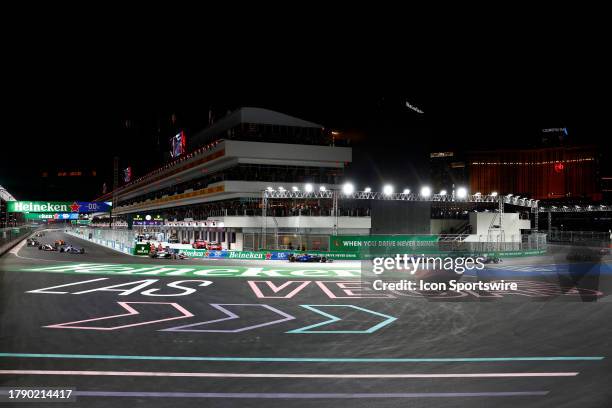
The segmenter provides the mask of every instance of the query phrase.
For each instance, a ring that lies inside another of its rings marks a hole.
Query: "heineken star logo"
[[[76,203],[78,202],[73,202],[72,206],[71,204],[70,207],[72,212],[79,212],[80,208],[80,205]]]
[[[270,260],[272,256],[272,254],[268,252],[265,254],[265,256],[266,260]]]

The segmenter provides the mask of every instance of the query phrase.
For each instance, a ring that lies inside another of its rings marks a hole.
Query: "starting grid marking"
[[[450,363],[516,362],[527,361],[532,362],[537,361],[541,362],[562,361],[602,361],[606,357],[600,356],[527,356],[505,357],[439,357],[435,358],[375,357],[232,357],[210,356],[166,356],[126,355],[98,354],[70,354],[48,353],[0,353],[0,358],[82,359],[103,360],[139,360],[162,361],[197,361],[220,362],[271,362],[276,363],[280,362],[287,363]]]
[[[478,397],[514,397],[537,396],[544,396],[548,395],[550,391],[516,391],[510,392],[506,391],[498,392],[448,392],[402,393],[223,393],[175,392],[143,392],[133,391],[129,392],[115,391],[76,391],[72,394],[77,397],[112,397],[153,398],[203,398],[207,399],[216,398],[247,399],[361,399],[416,398],[455,398]],[[4,392],[5,396],[8,391]]]
[[[580,372],[514,372],[492,373],[426,373],[392,374],[377,373],[373,374],[321,374],[299,373],[241,373],[219,372],[153,372],[131,371],[98,371],[76,370],[0,370],[0,375],[69,375],[92,376],[116,376],[139,377],[181,377],[204,378],[291,378],[314,379],[332,378],[345,379],[395,379],[444,378],[510,378],[533,377],[576,377]]]
[[[45,370],[0,369],[0,375],[59,376],[114,376],[118,377],[181,378],[255,378],[308,379],[357,379],[361,380],[402,379],[431,379],[435,380],[459,378],[468,379],[542,378],[576,377],[580,371],[506,372],[420,373],[375,373],[371,374],[357,373],[260,373],[230,372],[175,372],[151,371]],[[523,396],[548,396],[549,390],[533,390],[450,392],[437,391],[427,392],[410,392],[364,393],[354,392],[342,393],[318,392],[289,393],[275,392],[271,393],[251,392],[174,392],[170,391],[158,392],[124,391],[81,391],[76,395],[83,397],[193,398],[287,399],[327,399],[430,398],[502,397]],[[196,357],[101,355],[7,353],[0,353],[0,358],[55,358],[66,359],[155,360],[257,362],[290,362],[294,363],[313,362],[358,362],[362,363],[393,362],[415,362],[419,363],[438,362],[459,362],[464,363],[532,361],[601,361],[604,357],[590,356],[578,356],[466,358],[331,358],[251,357]]]

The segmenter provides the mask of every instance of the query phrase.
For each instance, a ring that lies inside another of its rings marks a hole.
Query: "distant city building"
[[[607,202],[611,202],[612,200],[612,175],[601,176],[601,185],[603,200]]]
[[[434,192],[437,193],[442,190],[446,190],[450,193],[455,188],[461,186],[465,186],[467,182],[466,162],[462,159],[462,155],[452,151],[446,151],[444,152],[434,152],[430,153],[430,182]]]
[[[587,146],[579,147],[558,147],[534,149],[508,150],[469,152],[467,156],[467,168],[469,176],[469,187],[471,192],[479,192],[486,194],[495,191],[501,194],[512,194],[540,200],[566,198],[579,198],[599,201],[602,197],[598,168],[599,164],[598,153],[595,147]]]
[[[10,192],[0,185],[0,228],[4,228],[18,226],[24,224],[24,218],[23,214],[19,213],[14,213],[8,212],[7,203],[9,201],[15,201],[15,199]]]

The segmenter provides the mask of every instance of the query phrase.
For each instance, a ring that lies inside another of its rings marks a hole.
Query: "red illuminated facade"
[[[573,198],[588,198],[596,201],[601,199],[601,192],[599,184],[597,150],[593,147],[560,147],[554,148],[476,152],[469,153],[467,161],[471,192],[480,192],[484,194],[495,191],[501,194],[512,194],[525,196],[536,199]]]

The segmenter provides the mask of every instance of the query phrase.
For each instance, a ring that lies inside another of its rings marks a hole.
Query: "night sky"
[[[44,87],[34,87],[15,100],[11,107],[1,154],[0,183],[19,199],[58,199],[57,194],[73,199],[92,200],[105,180],[111,187],[113,155],[120,156],[121,168],[131,165],[136,177],[159,165],[163,159],[159,151],[168,151],[168,139],[181,127],[188,136],[206,127],[211,107],[216,120],[242,105],[272,109],[338,130],[351,140],[354,149],[353,162],[347,175],[360,189],[369,184],[375,190],[388,181],[401,189],[427,182],[430,151],[535,147],[541,144],[542,128],[567,127],[569,132],[568,144],[600,143],[609,132],[607,122],[607,106],[594,99],[569,98],[547,92],[489,89],[477,92],[473,90],[416,91],[404,90],[401,95],[379,96],[327,92],[276,96],[265,92],[254,95],[235,95],[220,97],[204,97],[205,92],[194,91],[180,96],[151,95],[121,89],[116,92],[74,91],[74,83],[64,96],[56,86],[51,91]],[[76,191],[68,185],[60,187],[54,197],[44,196],[39,187],[41,171],[69,170],[95,167],[99,175],[97,185],[79,186]],[[418,113],[406,106],[406,101],[424,112]],[[608,144],[600,144],[602,151],[609,151]]]

